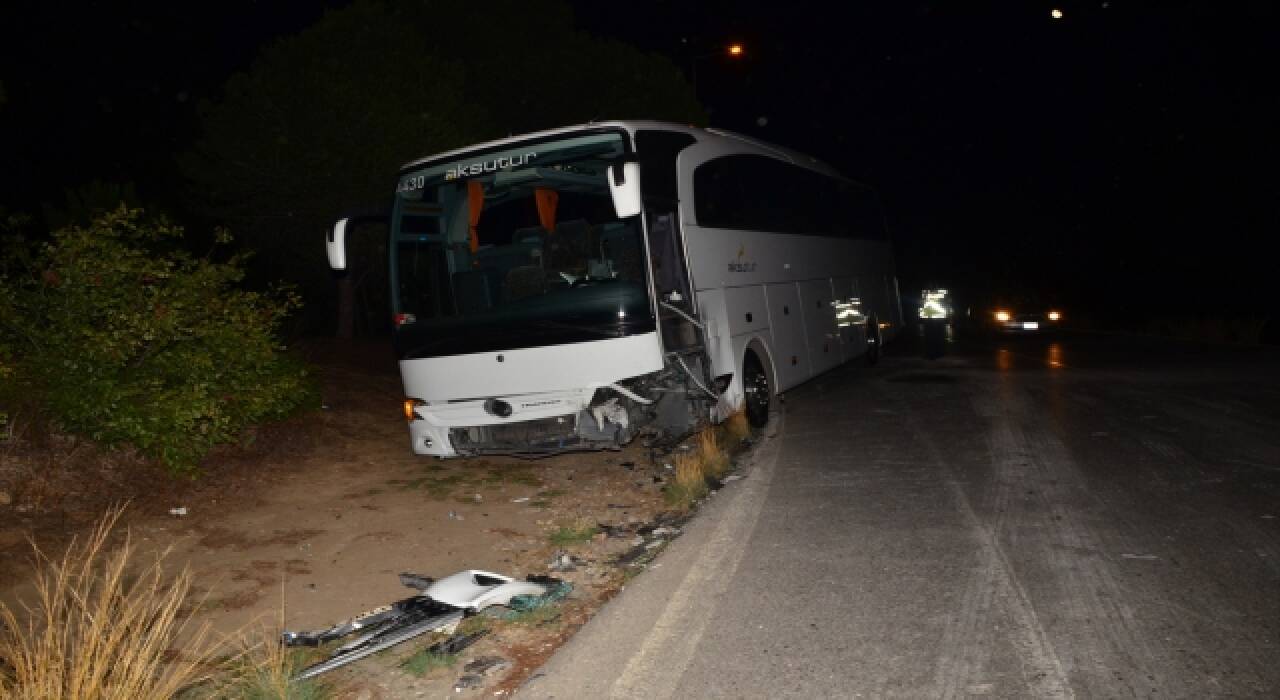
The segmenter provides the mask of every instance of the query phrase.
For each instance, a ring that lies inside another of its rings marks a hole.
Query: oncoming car
[[[997,329],[1004,332],[1025,333],[1034,333],[1055,330],[1061,326],[1064,316],[1061,310],[1052,307],[1046,308],[1015,308],[1011,306],[999,306],[990,312],[989,322]]]

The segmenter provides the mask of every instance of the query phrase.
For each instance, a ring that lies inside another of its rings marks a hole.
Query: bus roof
[[[699,142],[717,141],[734,142],[731,150],[768,155],[836,177],[842,177],[835,169],[816,158],[790,149],[729,131],[713,128],[703,128],[671,122],[648,120],[615,120],[587,123],[515,135],[423,157],[409,162],[402,166],[401,171],[419,167],[432,162],[454,158],[477,151],[493,149],[516,143],[565,135],[586,130],[603,129],[621,129],[633,135],[640,130],[655,130],[676,132],[688,134]]]

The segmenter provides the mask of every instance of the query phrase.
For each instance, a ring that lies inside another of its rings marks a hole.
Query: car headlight
[[[1059,321],[1061,318],[1061,313],[1057,311],[1049,311],[1047,315],[1048,320],[1053,321]]]
[[[1002,322],[1008,322],[1011,318],[1011,314],[1007,311],[1001,310],[995,312],[995,317],[997,321]]]

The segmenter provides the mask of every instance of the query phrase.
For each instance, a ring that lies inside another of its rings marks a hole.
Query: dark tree
[[[248,71],[230,79],[219,102],[205,107],[202,138],[179,162],[194,189],[191,202],[212,219],[226,224],[258,251],[258,265],[299,284],[312,306],[326,313],[333,306],[314,303],[331,290],[320,235],[341,211],[389,201],[397,168],[412,158],[521,131],[604,118],[633,117],[700,121],[702,113],[675,65],[663,58],[574,31],[568,7],[558,2],[492,2],[481,6],[441,2],[389,6],[372,0],[358,0],[349,7],[329,13],[313,27],[266,48]],[[374,261],[373,251],[353,250],[352,259]],[[353,286],[349,276],[345,282],[348,303]],[[367,235],[358,238],[371,247],[375,239]]]

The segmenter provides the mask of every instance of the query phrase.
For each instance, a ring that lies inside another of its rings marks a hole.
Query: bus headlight
[[[1011,319],[1011,315],[1008,311],[1000,310],[995,312],[995,317],[997,321],[1002,322],[1006,322]]]

